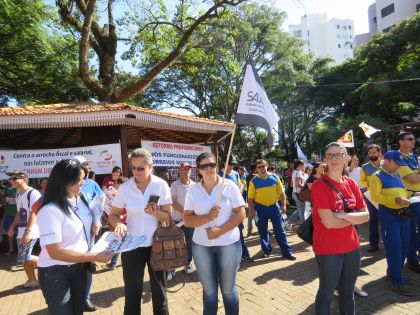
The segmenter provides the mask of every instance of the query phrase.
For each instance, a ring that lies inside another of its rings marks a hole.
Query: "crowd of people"
[[[155,271],[151,265],[152,236],[159,224],[169,225],[171,221],[181,225],[185,235],[187,263],[183,271],[188,274],[193,273],[195,268],[203,288],[203,314],[218,314],[218,290],[221,290],[225,314],[239,314],[239,297],[236,280],[241,262],[253,264],[255,258],[268,258],[272,252],[270,222],[283,259],[293,261],[297,259],[288,242],[286,231],[311,219],[313,230],[313,249],[319,272],[319,286],[315,301],[315,314],[329,314],[333,295],[338,294],[340,314],[355,314],[355,295],[368,296],[355,285],[360,269],[361,255],[358,225],[369,222],[369,252],[379,252],[381,235],[388,267],[386,273],[391,289],[402,295],[413,295],[408,284],[413,280],[403,277],[404,265],[419,275],[420,227],[420,171],[418,158],[412,153],[415,143],[414,135],[408,131],[398,135],[399,150],[391,150],[383,154],[380,146],[373,144],[368,147],[367,156],[369,161],[361,166],[356,155],[350,156],[342,143],[334,142],[326,146],[323,160],[310,164],[298,159],[284,172],[285,178],[262,159],[255,161],[248,173],[244,166],[239,166],[235,156],[230,156],[224,179],[224,169],[212,153],[201,153],[196,160],[197,177],[195,182],[191,177],[192,166],[185,161],[179,165],[177,180],[171,183],[155,175],[151,153],[142,148],[136,149],[130,155],[131,178],[124,178],[120,167],[116,166],[99,187],[90,169],[91,163],[81,156],[61,161],[55,165],[49,177],[39,180],[39,190],[28,186],[28,174],[21,170],[8,172],[9,180],[2,194],[3,216],[2,227],[7,232],[8,256],[16,251],[14,238],[17,238],[17,264],[22,264],[29,280],[16,290],[23,291],[40,287],[51,314],[81,314],[85,311],[95,311],[98,307],[90,300],[90,292],[97,262],[106,263],[106,269],[116,269],[120,255],[111,252],[89,253],[104,228],[122,237],[128,234],[144,235],[145,240],[138,248],[121,254],[125,299],[124,314],[140,314],[144,274],[147,265],[154,314],[169,314],[166,284],[176,275],[175,270]],[[251,256],[244,239],[252,235],[254,225],[257,229],[261,248],[261,256]],[[289,216],[287,207],[294,201],[296,211]],[[38,239],[40,246],[39,257],[32,253]],[[150,202],[150,196],[159,196],[154,202]],[[247,233],[244,237],[244,219],[247,227]]]

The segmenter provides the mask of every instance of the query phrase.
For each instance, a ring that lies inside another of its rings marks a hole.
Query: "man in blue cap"
[[[408,193],[404,184],[400,176],[397,171],[401,164],[400,155],[399,151],[392,150],[387,152],[384,156],[384,163],[380,170],[375,173],[371,178],[370,185],[370,189],[373,200],[379,204],[378,210],[382,236],[386,254],[386,258],[388,266],[387,271],[387,277],[391,283],[391,289],[396,292],[403,295],[411,296],[412,292],[407,286],[407,279],[404,278],[403,271],[404,262],[407,256],[410,233],[410,221]]]

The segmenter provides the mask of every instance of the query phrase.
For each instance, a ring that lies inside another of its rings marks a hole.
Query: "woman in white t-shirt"
[[[141,314],[141,299],[143,288],[144,269],[147,263],[149,275],[154,314],[168,314],[168,302],[166,292],[166,281],[164,272],[153,271],[150,264],[151,251],[153,242],[152,237],[161,221],[169,225],[172,200],[168,184],[157,176],[152,175],[153,163],[151,153],[145,149],[141,148],[133,151],[130,157],[131,165],[134,177],[122,184],[112,202],[111,212],[109,216],[109,222],[115,228],[114,233],[120,237],[129,233],[136,235],[145,235],[146,239],[141,246],[133,250],[121,254],[123,273],[125,296],[124,314]],[[149,203],[149,197],[156,194],[159,198],[158,203]],[[121,222],[121,214],[124,208],[127,214],[126,225]]]
[[[237,185],[229,180],[225,180],[220,201],[220,206],[216,206],[221,184],[221,179],[217,174],[217,166],[214,155],[210,153],[201,153],[196,160],[197,170],[202,178],[200,182],[189,188],[186,197],[184,209],[184,225],[195,228],[193,239],[193,256],[203,288],[203,294],[204,314],[217,314],[218,306],[218,287],[220,286],[223,298],[225,313],[231,315],[239,314],[239,299],[236,284],[236,277],[241,258],[242,250],[238,227],[245,217],[245,203]]]
[[[305,219],[304,217],[305,209],[305,202],[299,199],[299,194],[302,188],[304,187],[307,177],[305,174],[304,169],[305,169],[303,160],[298,159],[294,161],[294,166],[295,170],[293,171],[292,178],[293,192],[292,196],[295,202],[297,209],[292,215],[289,219],[288,226],[293,222],[299,217],[299,223],[303,223]]]
[[[85,174],[80,164],[76,159],[59,161],[54,167],[50,175],[44,196],[43,203],[37,215],[37,222],[40,232],[41,251],[38,262],[39,278],[41,289],[51,314],[82,314],[85,305],[87,270],[87,263],[94,261],[105,262],[112,258],[112,253],[89,254],[88,250],[92,232],[84,226],[92,222],[90,210],[85,202],[80,196],[81,188]]]

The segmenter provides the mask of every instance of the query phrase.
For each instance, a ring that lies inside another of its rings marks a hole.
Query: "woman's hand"
[[[160,210],[158,205],[154,203],[150,203],[152,204],[148,204],[144,210],[146,214],[152,215],[156,217],[157,217]]]
[[[91,231],[92,235],[98,235],[99,232],[101,227],[101,226],[100,222],[99,224],[92,224],[92,226]]]
[[[110,252],[104,251],[99,253],[98,253],[93,257],[93,261],[104,263],[108,262],[115,254],[114,252]]]
[[[211,240],[215,239],[219,237],[223,234],[221,229],[216,227],[209,227],[211,228],[206,228],[207,235],[209,240]]]
[[[209,221],[211,221],[215,220],[218,216],[220,208],[220,206],[215,206],[211,208],[209,214],[208,212]]]
[[[115,228],[114,232],[116,236],[122,237],[126,235],[127,233],[127,229],[126,225],[122,223],[118,223],[115,227]]]

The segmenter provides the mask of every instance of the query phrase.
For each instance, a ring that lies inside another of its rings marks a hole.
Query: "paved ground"
[[[240,296],[240,314],[314,314],[314,300],[318,285],[317,268],[311,248],[307,246],[293,233],[289,233],[289,241],[298,259],[294,262],[283,260],[280,256],[278,248],[273,251],[274,255],[265,259],[258,259],[253,263],[243,263],[238,276],[238,288]],[[407,275],[417,282],[411,289],[417,294],[410,298],[398,295],[389,290],[388,284],[385,278],[386,263],[384,256],[383,249],[375,254],[366,253],[366,225],[361,228],[362,238],[362,268],[357,284],[370,294],[368,298],[356,297],[356,314],[420,314],[420,275],[407,271]],[[40,290],[22,293],[15,293],[14,289],[26,280],[22,268],[13,266],[14,257],[0,256],[0,314],[48,314],[45,303]],[[92,300],[102,308],[93,314],[122,314],[124,300],[122,270],[119,266],[115,271],[101,271],[94,275],[94,283],[92,295]],[[201,286],[195,273],[188,278],[186,286],[180,291],[169,295],[170,314],[202,314],[201,296],[202,292]],[[151,297],[147,278],[143,297],[142,306],[143,314],[152,314]],[[251,255],[261,255],[258,237],[253,235],[245,240],[250,249]],[[170,287],[176,287],[183,278],[183,272],[178,272],[176,278],[170,283]],[[333,298],[333,313],[337,314],[337,298]],[[219,303],[220,314],[224,313],[222,303]]]

